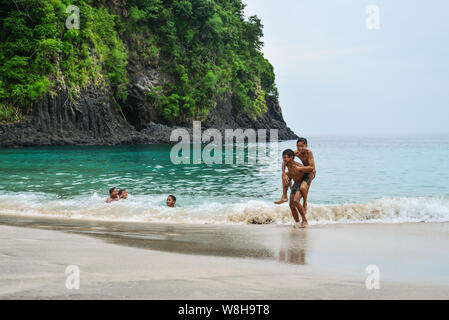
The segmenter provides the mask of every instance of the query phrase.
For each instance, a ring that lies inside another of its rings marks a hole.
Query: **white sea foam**
[[[62,199],[44,194],[20,193],[22,194],[6,194],[0,195],[0,214],[27,216],[41,216],[61,218],[141,222],[199,223],[220,224],[265,224],[269,223],[280,224],[288,224],[292,222],[290,210],[287,204],[276,206],[270,202],[255,200],[231,204],[223,204],[215,202],[202,203],[198,205],[190,205],[173,209],[164,206],[165,196],[150,196],[146,195],[134,196],[127,200],[108,204],[104,203],[104,199],[96,194],[86,197],[76,197],[69,199]],[[344,223],[392,223],[415,222],[444,222],[449,221],[449,197],[430,197],[428,198],[383,198],[376,201],[364,204],[328,205],[310,205],[308,216],[309,221],[313,224]]]

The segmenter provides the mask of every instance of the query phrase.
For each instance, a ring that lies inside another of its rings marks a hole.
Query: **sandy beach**
[[[0,299],[449,299],[449,223],[398,224],[358,224],[313,226],[305,230],[295,230],[288,226],[212,225],[175,225],[64,220],[0,216]],[[377,265],[380,272],[380,290],[368,290],[364,282],[368,276],[364,271],[368,265]],[[80,271],[80,290],[66,289],[66,267],[76,265]]]

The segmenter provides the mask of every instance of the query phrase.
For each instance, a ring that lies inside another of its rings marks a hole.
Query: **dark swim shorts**
[[[311,174],[307,173],[303,175],[302,181],[305,181],[308,185],[310,180],[310,175]]]
[[[300,192],[300,188],[302,181],[302,180],[299,181],[294,183],[292,187],[291,188],[291,194],[293,194],[293,195],[297,193],[298,192]]]
[[[297,194],[295,193],[300,192],[300,187],[303,181],[305,181],[308,185],[310,180],[310,175],[311,174],[307,173],[303,175],[302,179],[297,182],[295,182],[291,188],[291,194]]]

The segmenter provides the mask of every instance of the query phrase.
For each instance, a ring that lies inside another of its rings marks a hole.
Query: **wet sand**
[[[181,225],[64,220],[46,218],[10,217],[1,215],[0,223],[0,299],[431,299],[449,299],[449,223],[389,224],[357,224],[312,226],[304,230],[295,230],[288,226],[268,225],[261,226],[243,225]],[[365,270],[368,265],[377,265],[380,271],[380,290],[368,290],[365,285],[366,276]],[[68,290],[65,285],[67,276],[64,271],[71,264],[80,268],[81,281],[79,290]]]

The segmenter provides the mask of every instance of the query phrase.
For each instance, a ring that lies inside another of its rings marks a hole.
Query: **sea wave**
[[[189,205],[172,209],[164,206],[165,196],[135,196],[127,200],[108,204],[96,194],[85,197],[79,196],[69,199],[62,199],[44,194],[21,193],[23,194],[6,194],[0,195],[0,214],[7,215],[30,216],[41,216],[59,218],[116,221],[217,224],[292,224],[291,212],[287,204],[277,206],[267,201],[253,200],[237,203],[224,204],[215,202],[202,203],[198,205]],[[326,205],[311,204],[307,217],[311,224],[348,223],[392,223],[415,222],[449,222],[449,197],[424,197],[422,198],[384,198],[364,204]]]

